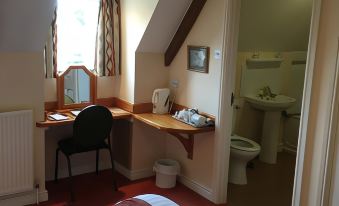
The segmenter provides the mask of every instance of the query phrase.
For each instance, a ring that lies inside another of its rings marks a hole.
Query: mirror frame
[[[85,66],[81,65],[77,66],[69,66],[69,68],[61,74],[57,76],[57,88],[58,108],[61,109],[66,109],[79,108],[83,108],[85,107],[96,103],[96,96],[97,80],[97,76],[88,70]],[[90,101],[86,103],[77,103],[73,104],[65,105],[64,98],[64,78],[71,70],[75,70],[76,69],[81,69],[89,76],[90,84]]]

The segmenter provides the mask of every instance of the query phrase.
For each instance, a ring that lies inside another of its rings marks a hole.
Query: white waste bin
[[[153,169],[156,173],[156,186],[158,186],[160,188],[171,188],[175,187],[176,183],[176,177],[180,172],[180,166],[178,162],[174,160],[168,159],[160,159],[155,162]]]

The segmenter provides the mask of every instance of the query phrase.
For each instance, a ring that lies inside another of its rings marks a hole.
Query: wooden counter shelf
[[[59,121],[47,119],[47,120],[40,122],[36,122],[36,126],[42,128],[44,127],[59,126],[71,124],[74,122],[75,118],[75,116],[71,114],[72,109],[69,109],[65,110],[57,110],[54,112],[48,112],[48,114],[58,113],[63,115],[68,116],[69,119],[65,120],[61,120]],[[109,109],[111,112],[114,120],[115,119],[128,119],[132,117],[132,114],[126,111],[119,108],[114,107],[110,107]]]
[[[211,132],[215,130],[215,127],[210,127],[196,128],[175,119],[168,114],[163,115],[150,113],[134,114],[121,109],[116,107],[109,107],[109,109],[112,113],[113,119],[127,119],[134,118],[155,128],[166,132],[172,135],[178,139],[183,145],[188,155],[188,159],[193,159],[194,135],[202,133]],[[72,109],[68,109],[64,110],[56,110],[53,112],[49,112],[48,114],[58,113],[67,116],[70,119],[58,121],[48,119],[41,122],[36,122],[36,126],[41,128],[45,128],[53,126],[59,126],[71,124],[75,121],[75,116],[71,113]]]
[[[208,127],[196,128],[194,127],[179,121],[173,118],[171,115],[167,114],[159,115],[161,114],[144,113],[142,114],[133,114],[134,118],[158,129],[166,132],[176,137],[183,145],[185,149],[188,154],[188,159],[193,159],[194,137],[195,134],[210,132],[215,130],[215,127]],[[186,137],[182,135],[187,135],[187,137]]]

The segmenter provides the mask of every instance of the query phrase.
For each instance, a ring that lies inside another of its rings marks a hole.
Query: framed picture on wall
[[[188,45],[187,49],[188,57],[188,70],[204,73],[208,73],[209,63],[209,47],[199,46],[192,46]]]

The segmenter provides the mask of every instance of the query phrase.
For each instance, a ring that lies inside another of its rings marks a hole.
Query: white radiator
[[[33,119],[31,110],[23,110],[21,111],[17,111],[0,113],[0,196],[24,192],[29,191],[33,189]]]

